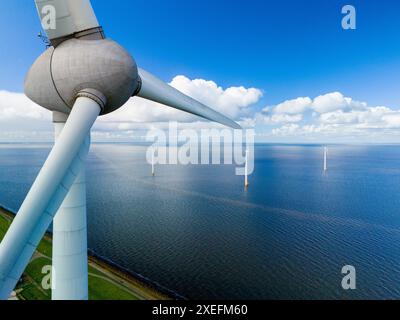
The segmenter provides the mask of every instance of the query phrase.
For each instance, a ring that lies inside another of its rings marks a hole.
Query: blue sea
[[[145,160],[146,146],[124,144],[93,144],[87,164],[89,245],[93,251],[117,264],[189,299],[400,299],[400,146],[393,145],[377,146],[333,145],[329,147],[328,172],[323,173],[323,147],[318,145],[256,145],[255,150],[255,172],[250,177],[250,186],[246,191],[243,186],[243,177],[235,176],[235,165],[156,166],[156,177],[151,177],[151,169]],[[47,156],[51,145],[22,145],[0,144],[0,205],[17,211]],[[347,264],[356,268],[356,290],[344,290],[341,285],[343,276],[340,271]]]

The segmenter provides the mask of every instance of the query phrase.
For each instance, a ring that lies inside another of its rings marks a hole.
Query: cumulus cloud
[[[24,94],[17,93],[6,91],[0,91],[0,122],[7,122],[18,119],[30,119],[40,121],[42,121],[50,119],[50,112],[45,109],[40,107],[27,98]]]
[[[130,132],[137,130],[145,130],[151,128],[167,128],[167,121],[177,121],[188,127],[199,129],[218,126],[193,115],[143,99],[136,97],[130,99],[122,108],[108,115],[100,117],[94,127],[94,132],[100,132],[96,136],[108,137],[106,131]],[[253,113],[250,107],[260,101],[263,94],[261,90],[254,88],[246,88],[242,86],[223,88],[213,81],[198,79],[193,80],[181,75],[175,77],[169,84],[173,87],[212,108],[248,126],[254,126]],[[33,131],[45,131],[52,132],[51,113],[32,102],[24,94],[5,91],[0,91],[0,137],[6,139],[18,132],[19,137],[25,129],[29,137]]]
[[[312,100],[308,97],[301,97],[299,98],[285,101],[285,102],[279,104],[274,108],[274,112],[277,114],[283,114],[296,115],[304,113],[311,105],[312,104]],[[264,109],[264,111],[270,110],[268,109]]]
[[[384,106],[371,106],[337,92],[328,93],[314,98],[302,97],[286,100],[276,105],[267,107],[257,112],[254,107],[260,100],[263,94],[260,90],[253,88],[236,87],[222,88],[214,82],[200,79],[191,80],[184,76],[177,76],[172,80],[171,85],[186,94],[235,119],[243,128],[255,128],[259,138],[269,141],[282,139],[286,141],[329,140],[337,141],[341,137],[346,140],[371,142],[379,138],[384,142],[386,138],[392,141],[396,140],[400,132],[400,110]],[[181,111],[136,97],[130,99],[123,107],[111,114],[101,117],[94,127],[93,132],[94,139],[107,140],[129,139],[144,136],[147,129],[167,129],[169,120],[180,122],[180,128],[201,129],[219,126]],[[22,94],[5,91],[0,91],[0,141],[45,139],[51,140],[53,129],[50,112],[36,105]]]
[[[309,110],[312,104],[312,100],[308,97],[300,97],[295,99],[285,101],[275,106],[268,106],[263,109],[262,110],[261,114],[256,115],[256,119],[260,122],[267,125],[280,124],[294,123],[299,122],[303,120],[303,114],[308,110]]]
[[[313,99],[306,97],[301,97],[296,99],[288,100],[275,106],[264,109],[262,113],[257,115],[255,118],[258,124],[263,123],[271,125],[275,125],[270,130],[269,137],[290,137],[298,139],[334,138],[346,137],[350,140],[359,139],[368,141],[369,137],[378,138],[393,137],[395,133],[400,133],[400,110],[382,106],[370,106],[365,102],[361,102],[345,96],[339,92],[334,92],[319,96]]]
[[[400,129],[400,112],[395,112],[393,113],[387,114],[383,116],[383,121],[387,124],[387,128],[393,128]]]
[[[235,120],[240,120],[245,117],[251,111],[250,107],[259,101],[262,96],[261,90],[255,88],[231,87],[225,89],[219,86],[213,81],[208,81],[201,79],[192,80],[184,76],[180,75],[175,77],[170,84],[173,87],[193,98]],[[102,123],[114,123],[115,129],[134,128],[136,123],[152,123],[169,121],[190,122],[198,122],[199,118],[190,114],[149,101],[136,97],[130,99],[125,106],[113,113],[100,118]]]
[[[53,130],[51,122],[51,112],[48,111],[40,107],[28,99],[24,94],[5,91],[0,91],[0,141],[35,141],[52,140]]]
[[[274,114],[270,116],[265,116],[263,119],[263,123],[268,125],[269,124],[291,123],[294,123],[302,121],[303,117],[303,115],[301,114],[292,114],[294,115],[288,114]]]
[[[365,110],[367,104],[362,102],[356,101],[348,97],[344,97],[342,93],[338,92],[334,92],[316,97],[312,103],[311,108],[315,111],[321,114],[338,110],[350,111],[351,110]]]
[[[225,89],[219,86],[213,81],[208,81],[200,79],[191,80],[184,76],[177,76],[172,81],[170,85],[191,97],[207,105],[216,109],[226,115],[234,119],[238,119],[248,107],[258,102],[262,96],[261,90],[255,88],[233,87]]]
[[[307,112],[314,116],[329,114],[330,116],[324,116],[324,118],[329,118],[332,114],[333,112],[338,111],[347,112],[356,110],[365,111],[367,107],[366,103],[357,101],[345,96],[339,92],[335,92],[321,95],[313,99],[309,97],[300,97],[295,99],[287,100],[274,106],[268,106],[262,110],[263,114],[267,115],[265,119],[266,123],[270,121],[278,123],[300,122],[304,117],[299,115],[305,115]]]
[[[287,125],[283,125],[282,127],[276,128],[272,130],[272,134],[278,136],[283,136],[292,135],[299,131],[300,126],[297,124],[289,124]]]

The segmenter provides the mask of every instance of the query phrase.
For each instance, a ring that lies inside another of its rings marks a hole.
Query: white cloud
[[[302,97],[295,99],[287,100],[275,106],[270,106],[255,115],[256,127],[264,126],[262,136],[267,137],[273,140],[276,138],[280,139],[284,138],[288,141],[327,140],[358,141],[374,142],[372,141],[385,141],[388,139],[392,142],[400,142],[400,138],[394,141],[396,136],[400,133],[400,110],[382,106],[370,106],[365,102],[361,102],[345,96],[339,92],[332,92],[312,99],[308,97]]]
[[[0,141],[10,142],[11,141],[52,141],[53,129],[51,122],[51,113],[45,109],[40,107],[28,99],[24,94],[5,91],[0,91]]]
[[[191,97],[213,108],[234,119],[238,119],[238,117],[242,116],[245,109],[259,101],[262,96],[262,92],[257,88],[232,87],[225,89],[219,86],[213,81],[208,81],[200,79],[191,80],[184,76],[177,76],[172,81],[170,85]]]
[[[19,119],[23,119],[42,120],[49,120],[51,116],[50,112],[45,109],[40,107],[27,98],[24,94],[10,92],[8,91],[0,91],[0,121],[3,122],[13,121]]]
[[[312,103],[311,99],[307,97],[301,97],[299,98],[285,101],[275,106],[268,106],[263,109],[261,113],[256,115],[255,118],[260,123],[268,125],[280,124],[295,123],[299,122],[303,120],[303,115],[310,107]]]
[[[270,124],[289,123],[294,123],[302,121],[303,117],[303,115],[301,114],[296,114],[292,115],[288,114],[275,114],[273,115],[264,117],[263,122],[265,124]]]
[[[296,115],[304,113],[311,105],[312,104],[312,100],[308,97],[302,97],[295,99],[286,101],[277,105],[274,109],[274,112],[278,114],[283,114]],[[264,111],[268,111],[266,110],[264,109]]]
[[[319,119],[321,123],[328,124],[350,124],[357,125],[358,128],[372,128],[376,129],[383,128],[396,128],[400,127],[398,121],[400,115],[400,111],[393,110],[389,108],[379,106],[381,107],[366,107],[365,110],[354,110],[347,112],[340,110],[333,112],[322,114]]]
[[[398,113],[394,113],[383,116],[383,121],[386,122],[388,128],[393,128],[400,129],[400,112],[396,112]]]
[[[105,136],[105,131],[120,131],[145,130],[149,128],[167,128],[167,121],[177,121],[184,124],[180,125],[198,129],[218,126],[218,125],[181,111],[137,97],[130,99],[122,108],[110,114],[100,117],[92,130],[100,132],[99,136]],[[184,93],[226,115],[249,126],[254,126],[253,114],[250,107],[259,101],[263,95],[261,90],[255,88],[235,87],[223,88],[214,82],[201,79],[191,80],[181,74],[173,79],[170,85]],[[23,136],[23,131],[28,138],[33,131],[45,131],[52,134],[51,113],[45,109],[40,107],[28,99],[24,94],[5,91],[0,91],[0,137],[6,138],[12,136]]]
[[[281,127],[272,129],[272,136],[300,139],[316,138],[323,139],[338,139],[345,138],[352,141],[357,139],[360,141],[371,142],[388,139],[393,142],[399,142],[400,139],[393,141],[393,138],[400,133],[400,110],[396,110],[385,107],[366,107],[364,111],[354,110],[347,112],[340,110],[322,114],[316,118],[311,118],[307,121],[300,124],[282,125]]]
[[[353,110],[363,110],[367,107],[366,103],[356,101],[351,98],[345,97],[339,92],[335,92],[323,95],[322,95],[315,98],[312,104],[312,109],[321,114],[338,110],[348,111]]]
[[[251,111],[249,107],[258,102],[262,96],[262,92],[256,88],[233,87],[224,89],[212,81],[208,81],[200,79],[191,80],[184,76],[177,76],[172,81],[170,85],[182,92],[233,119],[239,120],[243,117],[246,118],[246,114]],[[136,97],[130,99],[123,107],[111,114],[101,117],[101,124],[108,123],[107,128],[122,129],[136,127],[135,123],[151,123],[171,121],[188,122],[198,122],[200,118],[172,108]],[[214,126],[208,122],[207,127]],[[114,122],[114,125],[109,124]]]
[[[339,92],[334,92],[323,95],[321,95],[312,100],[310,97],[300,97],[295,99],[287,100],[273,107],[269,106],[263,109],[263,113],[295,115],[303,114],[307,112],[315,111],[315,115],[328,113],[340,110],[344,111],[359,110],[365,110],[368,104],[357,101],[345,96]]]
[[[372,106],[345,96],[339,92],[328,93],[315,98],[307,97],[301,97],[285,101],[274,106],[269,106],[257,113],[252,106],[262,98],[262,91],[253,88],[235,87],[223,89],[214,82],[199,79],[191,80],[183,76],[178,76],[170,83],[176,88],[198,100],[235,119],[245,128],[255,128],[258,135],[273,141],[277,139],[288,141],[326,140],[339,141],[342,137],[344,141],[365,141],[372,142],[376,139],[398,141],[400,130],[400,110],[382,106]],[[219,126],[194,116],[162,105],[138,98],[131,98],[126,105],[115,112],[106,116],[100,117],[93,130],[94,139],[108,140],[129,139],[144,136],[146,130],[156,128],[166,129],[170,120],[181,122],[180,128],[200,129]],[[5,91],[0,91],[0,140],[4,141],[23,140],[37,140],[44,139],[51,140],[53,128],[51,121],[51,113],[33,103],[22,94]]]
[[[368,104],[356,101],[351,98],[343,96],[340,92],[334,92],[323,95],[321,95],[312,100],[310,97],[300,97],[295,99],[287,100],[272,107],[268,106],[262,110],[262,113],[268,115],[263,118],[263,122],[267,124],[281,123],[282,124],[301,122],[307,114],[313,117],[321,116],[321,119],[326,122],[335,122],[340,119],[343,121],[351,121],[351,118],[356,116],[345,113],[354,110],[365,110]]]
[[[298,124],[289,124],[285,125],[281,126],[283,127],[277,128],[272,130],[272,134],[276,136],[284,136],[296,134],[297,133],[300,127]]]

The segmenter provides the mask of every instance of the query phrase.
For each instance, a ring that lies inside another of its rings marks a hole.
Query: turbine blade
[[[48,38],[52,44],[54,44],[54,40],[66,37],[80,32],[89,30],[100,27],[92,6],[90,0],[35,0],[42,26],[45,31]]]
[[[59,208],[80,171],[85,159],[90,130],[101,110],[99,105],[91,99],[84,97],[78,97],[66,124],[62,132],[24,201],[18,213],[0,245],[0,299],[7,299],[17,283]]]
[[[142,83],[141,88],[137,96],[181,110],[224,125],[236,129],[242,129],[237,123],[216,111],[193,99],[170,86],[143,69],[139,69],[139,73]]]

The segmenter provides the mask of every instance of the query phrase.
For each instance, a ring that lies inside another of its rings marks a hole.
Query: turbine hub
[[[65,41],[55,48],[49,48],[38,58],[31,68],[25,80],[25,94],[33,101],[39,105],[51,111],[69,114],[79,93],[88,89],[96,90],[104,95],[106,102],[102,111],[102,115],[112,112],[124,105],[140,88],[140,79],[135,61],[125,49],[117,43],[109,39],[93,40],[71,39]]]

